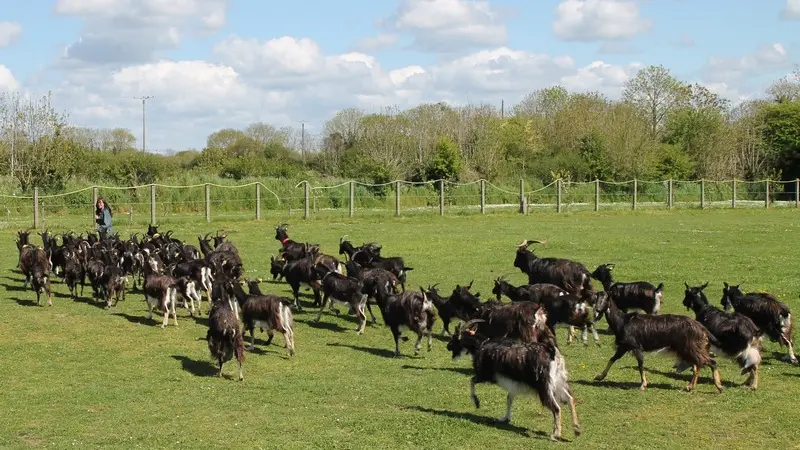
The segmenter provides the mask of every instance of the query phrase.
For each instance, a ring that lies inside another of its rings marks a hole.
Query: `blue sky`
[[[143,94],[155,96],[148,104],[148,149],[202,148],[209,133],[224,127],[242,128],[257,120],[296,128],[304,120],[310,137],[322,133],[325,121],[340,109],[354,107],[373,112],[389,107],[409,108],[421,102],[446,101],[455,104],[485,102],[513,104],[535,89],[561,84],[574,91],[597,90],[613,98],[618,97],[625,80],[646,64],[663,64],[682,80],[702,83],[735,102],[759,96],[772,81],[791,72],[800,60],[800,0],[727,1],[711,0],[550,0],[528,1],[408,0],[372,2],[366,0],[275,2],[248,0],[186,0],[170,2],[158,0],[45,0],[34,2],[6,2],[0,15],[0,91],[14,90],[35,95],[51,91],[56,106],[68,112],[71,123],[93,127],[126,127],[140,133],[141,104],[132,98]]]

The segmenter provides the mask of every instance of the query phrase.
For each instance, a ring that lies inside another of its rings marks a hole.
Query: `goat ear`
[[[728,283],[727,282],[723,282],[724,288],[726,288],[726,289],[730,287]]]
[[[690,287],[687,282],[684,282],[685,286],[687,290],[691,288]]]
[[[703,284],[700,288],[702,290],[706,288],[709,284],[709,282],[707,282]]]

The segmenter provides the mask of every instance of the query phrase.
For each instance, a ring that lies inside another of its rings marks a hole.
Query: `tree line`
[[[341,110],[326,122],[320,137],[302,135],[296,130],[257,122],[240,129],[224,128],[209,135],[204,149],[187,149],[168,156],[136,151],[136,138],[129,129],[95,129],[70,126],[68,114],[53,109],[50,95],[30,100],[17,94],[0,94],[0,175],[12,180],[20,191],[27,192],[34,186],[57,192],[72,180],[104,181],[116,185],[150,184],[192,174],[202,177],[240,180],[247,178],[344,178],[379,184],[396,179],[419,181],[442,179],[466,181],[483,178],[498,182],[526,179],[546,184],[558,178],[571,181],[608,180],[702,179],[789,180],[800,177],[800,69],[768,86],[762,97],[734,105],[702,85],[682,82],[660,64],[644,68],[625,83],[621,99],[614,101],[597,92],[573,93],[558,85],[531,92],[509,111],[486,103],[456,107],[443,103],[426,103],[404,111],[392,106],[372,115],[355,108]]]

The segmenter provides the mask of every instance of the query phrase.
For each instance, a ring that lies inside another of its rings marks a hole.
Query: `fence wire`
[[[313,185],[309,181],[271,180],[265,183],[229,184],[208,183],[189,185],[92,186],[68,192],[39,195],[37,188],[32,195],[0,194],[0,226],[7,228],[46,227],[85,229],[94,227],[94,200],[102,196],[113,209],[115,224],[140,225],[188,221],[278,220],[295,217],[403,216],[425,214],[487,214],[498,212],[576,211],[638,209],[800,207],[800,181],[682,180],[647,181],[642,180],[577,182],[556,180],[548,184],[522,182],[513,186],[482,180],[460,183],[444,180],[413,182],[400,180],[377,184],[350,181],[327,185]]]

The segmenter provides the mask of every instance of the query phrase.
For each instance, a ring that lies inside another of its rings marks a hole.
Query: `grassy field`
[[[12,229],[0,234],[3,247],[0,313],[3,362],[0,366],[0,447],[209,448],[215,447],[292,449],[297,448],[514,448],[580,444],[596,448],[798,448],[800,368],[778,360],[783,353],[776,343],[766,343],[759,390],[752,392],[740,386],[745,378],[731,360],[719,359],[726,390],[720,395],[710,383],[710,371],[706,368],[694,393],[683,391],[690,375],[669,373],[673,361],[653,354],[645,357],[650,385],[641,393],[633,356],[618,361],[603,384],[593,381],[613,352],[613,337],[605,333],[605,320],[600,325],[602,346],[565,345],[566,328],[558,331],[576,396],[583,435],[574,439],[567,412],[564,416],[564,437],[573,444],[549,444],[552,419],[534,398],[518,398],[510,426],[492,422],[505,412],[505,393],[498,386],[480,385],[481,409],[475,409],[468,395],[469,360],[451,361],[444,339],[434,339],[433,352],[394,359],[392,335],[380,320],[357,337],[354,318],[324,313],[320,324],[312,324],[314,309],[295,314],[297,356],[287,359],[280,334],[268,349],[261,334],[255,352],[248,352],[243,383],[234,380],[235,364],[228,364],[225,378],[217,378],[205,343],[206,319],[192,319],[184,309],[179,311],[179,326],[162,329],[147,319],[143,295],[134,293],[110,311],[84,301],[71,302],[65,285],[56,282],[54,307],[36,307],[34,293],[21,290],[22,278],[15,270],[17,253]],[[744,283],[745,290],[770,290],[800,312],[800,285],[792,243],[800,231],[800,218],[796,210],[717,210],[669,212],[657,211],[371,219],[292,221],[289,231],[294,239],[321,243],[324,251],[336,254],[339,236],[347,234],[356,242],[381,241],[386,255],[403,255],[410,266],[409,289],[436,283],[445,291],[474,279],[475,290],[489,297],[493,278],[505,273],[517,284],[526,278],[512,267],[515,245],[525,238],[548,239],[538,255],[572,257],[593,268],[599,263],[616,262],[619,281],[644,280],[666,283],[664,312],[688,314],[681,305],[684,281],[695,285],[709,280],[708,298],[718,305],[723,282]],[[278,248],[271,222],[174,224],[175,235],[195,243],[197,234],[224,228],[242,252],[248,277],[264,277],[263,291],[290,294],[287,284],[267,282],[269,254]],[[413,340],[400,345],[405,355],[413,354]],[[121,235],[145,229],[131,230],[120,224]]]

